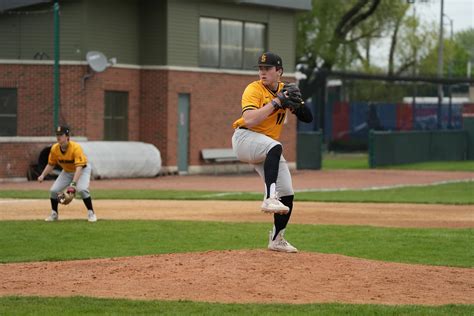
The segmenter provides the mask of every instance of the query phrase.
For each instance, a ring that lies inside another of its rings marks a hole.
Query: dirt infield
[[[474,172],[449,172],[427,171],[383,170],[338,170],[324,171],[302,170],[292,170],[293,185],[296,190],[341,189],[357,189],[405,185],[423,185],[449,181],[474,180]],[[146,179],[95,180],[91,182],[91,189],[146,189],[169,190],[198,190],[221,191],[262,192],[264,185],[256,173],[244,173],[246,174],[223,175],[214,176],[210,175],[168,176]],[[32,182],[0,182],[0,190],[22,190],[41,189],[48,190],[53,181],[46,181],[42,183]]]
[[[348,257],[343,255],[314,253],[283,254],[263,250],[216,251],[59,262],[44,262],[0,264],[0,295],[74,296],[79,295],[99,297],[142,299],[185,300],[216,302],[255,303],[312,303],[333,302],[350,303],[439,305],[446,304],[474,304],[474,269],[392,263]],[[291,223],[381,226],[398,227],[437,227],[460,228],[474,227],[474,210],[472,206],[400,204],[325,203],[296,202]],[[271,217],[258,212],[259,202],[224,201],[116,201],[96,200],[95,205],[99,221],[113,219],[200,220],[240,222],[268,222],[271,227]],[[295,188],[301,190],[316,189],[363,188],[412,184],[423,184],[474,179],[474,173],[415,172],[383,171],[317,172],[296,172],[294,179]],[[260,191],[262,184],[256,175],[236,175],[232,176],[200,176],[170,177],[142,180],[104,180],[92,182],[92,190],[100,188],[194,189],[228,191]],[[17,220],[42,219],[48,214],[49,204],[47,200],[5,200],[0,200],[0,220]],[[74,201],[72,205],[60,210],[61,220],[86,217],[82,202]],[[41,184],[31,183],[0,183],[0,189],[49,188],[50,182]]]
[[[394,227],[430,227],[461,228],[474,227],[474,211],[472,205],[435,205],[401,204],[359,203],[333,203],[295,202],[291,223],[306,224],[363,225]],[[271,222],[271,217],[258,211],[260,202],[252,201],[179,201],[157,200],[98,200],[94,202],[99,220],[147,219],[152,220],[184,220],[207,221],[243,222]],[[49,213],[49,200],[28,200],[0,199],[0,220],[43,220]],[[86,219],[86,214],[82,201],[74,200],[70,206],[60,209],[60,219],[64,220],[73,219]]]

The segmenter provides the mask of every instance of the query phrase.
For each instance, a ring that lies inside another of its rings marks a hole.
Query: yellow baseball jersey
[[[261,108],[266,104],[276,97],[276,93],[270,90],[263,84],[260,79],[249,84],[244,91],[241,104],[242,108],[242,114],[248,110],[253,110]],[[265,119],[259,124],[248,129],[268,136],[276,140],[279,139],[286,113],[286,110],[281,109],[275,110]],[[243,117],[241,117],[233,123],[234,129],[240,127],[246,127]],[[277,93],[281,90],[284,84],[280,81]]]
[[[77,166],[87,166],[87,158],[84,153],[81,146],[77,142],[69,141],[68,147],[65,153],[61,151],[59,143],[54,144],[51,149],[48,160],[48,165],[60,165],[64,171],[69,172],[75,172]]]

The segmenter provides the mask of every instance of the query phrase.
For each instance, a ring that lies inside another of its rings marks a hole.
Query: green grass
[[[158,200],[206,200],[225,199],[218,196],[223,192],[199,191],[189,191],[167,190],[138,190],[134,189],[116,190],[96,190],[92,189],[93,199],[130,199],[149,200],[147,199]],[[49,192],[44,190],[0,190],[0,198],[10,198],[33,199],[49,199]],[[259,192],[259,199],[261,199],[262,194]]]
[[[354,202],[404,203],[445,204],[474,204],[474,181],[424,186],[417,186],[378,190],[360,190],[330,191],[296,192],[296,201]],[[254,193],[244,193],[197,191],[140,190],[92,190],[93,199],[160,199],[183,200],[248,200],[257,201],[262,199],[262,192]],[[0,190],[0,198],[46,199],[49,198],[49,193],[43,190],[16,191],[12,190]]]
[[[322,169],[325,170],[353,169],[369,169],[368,158],[368,154],[327,154],[323,155],[322,160]]]
[[[0,221],[0,263],[101,258],[155,254],[237,249],[262,249],[266,247],[267,232],[271,227],[271,223],[236,223],[169,221],[115,221],[101,220],[93,225],[84,221],[71,220],[48,223],[41,221]],[[269,315],[273,314],[290,315],[474,315],[474,305],[415,306],[411,305],[392,306],[348,304],[306,304],[298,305],[276,304],[225,304],[182,301],[143,301],[119,299],[103,299],[84,297],[52,298],[28,297],[0,297],[0,315],[140,315],[153,314],[176,315]],[[368,259],[417,264],[437,265],[470,268],[474,267],[474,229],[427,229],[350,226],[302,225],[292,224],[286,234],[289,240],[302,251],[338,254]],[[297,192],[296,199],[300,201],[398,202],[458,204],[474,204],[474,182],[465,182],[422,187],[410,187],[373,191]],[[208,200],[261,200],[261,193],[239,193],[139,190],[92,190],[95,199],[185,199]],[[48,192],[39,191],[0,191],[0,198],[48,198]]]
[[[410,170],[439,171],[474,171],[474,160],[467,160],[465,161],[438,161],[417,163],[379,167],[379,169]],[[364,153],[359,153],[355,154],[323,154],[322,169],[325,170],[358,169],[369,169],[368,159],[368,155]]]
[[[139,300],[105,299],[81,297],[59,298],[23,297],[0,297],[0,315],[7,315],[122,315],[228,315],[369,315],[472,315],[474,309],[472,305],[417,306],[411,305],[391,306],[344,304],[245,304],[226,304],[183,301],[145,301]]]
[[[474,204],[474,181],[451,183],[427,186],[412,186],[397,188],[374,190],[359,190],[307,192],[300,192],[296,194],[296,200],[301,201],[347,202],[363,202],[386,203],[412,203],[435,204]]]
[[[95,224],[91,224],[85,221],[68,220],[51,223],[40,221],[0,221],[0,262],[51,261],[145,255],[150,254],[174,253],[236,249],[261,249],[266,247],[268,231],[272,224],[253,223],[190,222],[186,221],[112,221],[102,220]],[[352,226],[300,225],[292,224],[287,234],[288,239],[303,251],[341,254],[356,257],[386,261],[448,266],[469,267],[474,266],[473,229],[428,229],[388,228]]]
[[[467,171],[474,172],[474,160],[469,160],[467,161],[450,161],[446,162],[444,161],[416,163],[414,164],[401,165],[386,167],[388,168],[382,167],[385,169],[416,170],[437,171]]]

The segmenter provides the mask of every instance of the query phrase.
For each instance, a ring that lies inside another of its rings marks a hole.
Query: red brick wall
[[[103,140],[103,131],[104,95],[106,90],[129,92],[129,111],[128,115],[129,131],[129,140],[139,140],[140,71],[133,69],[111,68],[102,73],[95,73],[88,80],[84,79],[88,72],[87,66],[76,66],[60,65],[60,100],[59,123],[69,125],[73,135],[85,136],[92,140]],[[49,136],[54,133],[53,120],[53,67],[49,65],[2,65],[0,67],[0,87],[17,88],[18,107],[17,120],[17,136]]]
[[[117,91],[128,92],[129,96],[128,105],[128,140],[135,141],[139,140],[139,134],[140,74],[139,70],[132,69],[110,68],[101,73],[94,73],[86,79],[87,71],[87,67],[69,66],[63,72],[65,77],[60,80],[66,82],[61,85],[61,119],[69,124],[74,135],[86,136],[91,140],[102,140],[104,133],[104,122],[103,117],[104,113],[105,91]]]
[[[205,148],[231,147],[232,124],[240,115],[241,108],[240,103],[242,93],[248,83],[257,79],[257,75],[244,75],[163,70],[143,70],[119,68],[110,68],[101,73],[89,74],[87,66],[61,65],[60,71],[61,81],[60,123],[70,125],[73,136],[84,136],[91,140],[102,140],[104,129],[103,115],[105,91],[125,91],[129,93],[128,131],[130,140],[153,143],[161,152],[163,166],[177,166],[177,151],[178,93],[190,93],[190,101],[189,166],[205,164],[201,159],[200,151]],[[0,87],[17,88],[18,104],[18,136],[51,136],[53,129],[53,65],[10,65],[0,64]],[[44,145],[11,143],[0,143],[0,177],[24,177],[29,163],[34,163]],[[296,120],[291,114],[282,134],[285,158],[293,163],[296,159]],[[26,156],[20,152],[28,146],[27,161],[20,162]]]
[[[177,107],[179,93],[190,93],[190,114],[189,165],[199,165],[204,163],[200,157],[200,150],[206,148],[230,148],[233,131],[232,123],[241,116],[241,96],[246,86],[251,82],[259,78],[256,76],[210,73],[184,72],[172,71],[169,76],[168,105],[169,113],[168,128],[169,149],[167,157],[168,164],[176,165]],[[294,116],[290,115],[289,119],[283,130],[281,140],[284,146],[284,156],[289,161],[296,161],[296,121]]]
[[[169,72],[160,70],[142,70],[140,74],[140,114],[139,139],[144,142],[154,144],[160,151],[164,167],[167,162],[165,158],[168,154],[167,123],[168,125],[168,96],[167,92],[169,84],[167,80]]]
[[[18,143],[11,142],[7,143],[0,143],[0,178],[15,178],[20,177],[27,178],[27,171],[31,163],[37,163],[39,154],[44,147],[51,145],[51,142],[34,143]]]
[[[53,131],[53,95],[52,66],[40,65],[0,65],[0,87],[13,88],[17,88],[17,100],[18,104],[17,113],[17,136],[39,136],[50,135]]]

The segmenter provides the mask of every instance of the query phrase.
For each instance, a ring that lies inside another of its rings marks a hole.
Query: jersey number
[[[285,114],[287,113],[278,113],[277,115],[277,119],[276,123],[277,125],[281,125],[282,124],[285,117]]]

